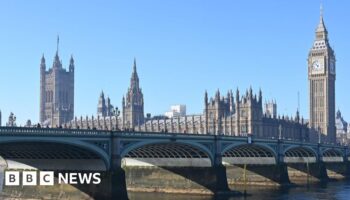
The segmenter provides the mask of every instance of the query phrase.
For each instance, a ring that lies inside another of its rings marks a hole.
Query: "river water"
[[[232,197],[225,196],[215,197],[207,195],[176,194],[154,193],[130,192],[128,195],[130,200],[350,200],[350,181],[336,181],[320,184],[315,184],[307,186],[296,186],[280,188],[262,187],[255,187],[249,186],[246,192],[246,196],[243,195],[239,196],[230,196]],[[74,188],[74,191],[69,188],[63,188],[57,187],[44,190],[34,187],[32,188],[24,188],[17,190],[9,190],[9,188],[5,189],[0,197],[0,200],[4,199],[9,200],[9,199],[26,200],[53,199],[68,200],[92,200],[85,195],[81,194],[82,193]],[[243,193],[244,189],[243,188],[235,187],[235,191]],[[65,192],[59,192],[58,188],[64,190]]]
[[[130,192],[129,195],[130,200],[197,200],[350,200],[350,181],[335,181],[333,182],[323,183],[306,186],[296,186],[281,188],[266,188],[250,187],[246,192],[247,196],[223,197],[216,197],[201,195],[196,195],[170,194],[150,193],[146,193]],[[240,188],[236,188],[237,191],[243,192],[244,190]]]

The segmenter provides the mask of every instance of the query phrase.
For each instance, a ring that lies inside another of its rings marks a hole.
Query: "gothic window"
[[[246,117],[246,112],[247,111],[243,110],[241,112],[241,117]]]
[[[241,128],[241,132],[243,133],[247,133],[247,126],[246,125],[242,125]]]

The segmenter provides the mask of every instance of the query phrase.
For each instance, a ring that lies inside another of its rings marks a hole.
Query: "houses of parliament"
[[[297,109],[294,117],[277,115],[277,102],[263,103],[263,94],[261,90],[256,93],[250,88],[243,92],[237,89],[234,91],[230,90],[224,94],[218,90],[211,98],[205,91],[202,103],[203,107],[203,114],[171,117],[159,116],[153,117],[148,113],[145,117],[144,108],[145,103],[140,83],[136,60],[134,60],[129,88],[121,101],[122,105],[120,114],[111,103],[109,98],[105,99],[103,91],[98,100],[97,116],[74,117],[74,61],[72,56],[70,60],[68,70],[63,69],[59,55],[58,48],[51,68],[46,70],[45,57],[41,58],[40,73],[40,121],[42,125],[52,127],[60,127],[78,129],[132,130],[142,132],[161,132],[207,134],[242,136],[250,135],[260,138],[276,138],[295,139],[303,141],[314,141],[321,140],[334,143],[336,139],[335,114],[335,81],[336,77],[335,54],[329,43],[328,34],[321,11],[320,20],[316,28],[314,41],[308,55],[309,103],[309,120],[302,119]]]

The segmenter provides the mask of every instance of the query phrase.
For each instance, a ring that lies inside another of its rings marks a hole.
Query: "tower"
[[[105,117],[106,116],[107,108],[106,110],[106,105],[105,101],[104,92],[102,91],[100,95],[98,104],[97,115]]]
[[[108,99],[105,99],[104,92],[102,91],[99,98],[97,110],[97,115],[103,117],[112,116],[114,115],[113,111],[114,109],[113,105],[112,105],[109,97],[106,98]]]
[[[139,78],[137,73],[136,64],[136,59],[134,59],[133,71],[131,77],[130,82],[130,86],[126,94],[126,99],[123,98],[122,102],[123,112],[123,122],[124,128],[128,128],[132,129],[144,123],[144,103],[143,94],[141,89],[139,86]]]
[[[59,38],[57,38],[57,48],[52,67],[46,71],[46,63],[44,54],[41,59],[40,70],[40,121],[42,125],[46,126],[57,127],[73,119],[74,113],[74,60],[72,55],[71,57],[68,71],[62,67],[62,63],[59,57],[58,46],[59,48]]]
[[[277,104],[276,102],[272,100],[273,101],[269,101],[265,103],[265,115],[268,117],[273,118],[277,118]]]
[[[230,117],[234,112],[234,104],[232,91],[228,91],[227,96],[225,97],[221,95],[219,90],[217,90],[217,91],[214,98],[210,98],[209,102],[208,100],[208,96],[207,91],[205,91],[204,102],[204,112],[206,127],[206,133],[213,134],[222,134],[223,130],[223,121],[226,117]]]
[[[329,43],[328,38],[328,33],[323,20],[323,11],[321,6],[320,20],[315,32],[315,39],[308,56],[308,75],[309,83],[310,123],[310,128],[320,132],[324,136],[328,142],[336,142],[335,125],[335,84],[336,76],[335,63],[336,61],[334,52]]]
[[[262,106],[262,92],[260,89],[257,97],[257,95],[253,95],[253,91],[251,87],[250,88],[250,89],[246,91],[245,95],[243,95],[240,99],[239,96],[239,92],[237,89],[236,96],[236,123],[238,134],[253,134],[259,137],[262,132],[261,126],[262,124],[263,109]]]

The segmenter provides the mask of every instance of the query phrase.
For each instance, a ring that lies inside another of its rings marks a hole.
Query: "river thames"
[[[337,181],[325,183],[316,184],[308,186],[297,186],[281,188],[265,188],[249,187],[247,191],[247,195],[238,197],[216,197],[200,195],[180,194],[172,194],[150,193],[143,193],[129,192],[129,196],[130,200],[189,200],[187,199],[196,200],[262,200],[350,200],[350,181],[348,180],[346,181]],[[243,189],[237,188],[237,191],[243,192]]]
[[[333,181],[325,183],[312,184],[308,186],[295,186],[279,188],[277,187],[256,187],[251,186],[247,187],[246,196],[230,196],[232,197],[225,196],[215,197],[208,195],[180,194],[154,193],[150,192],[128,192],[129,199],[132,200],[204,200],[350,200],[350,180],[346,181]],[[73,200],[91,200],[93,199],[70,186],[59,186],[57,187],[49,187],[45,189],[38,187],[33,187],[19,188],[14,190],[8,187],[4,190],[0,196],[0,199],[11,200],[15,199],[20,200],[36,200],[43,199],[50,200],[48,199]],[[244,191],[243,187],[236,187],[235,191],[243,193]]]

